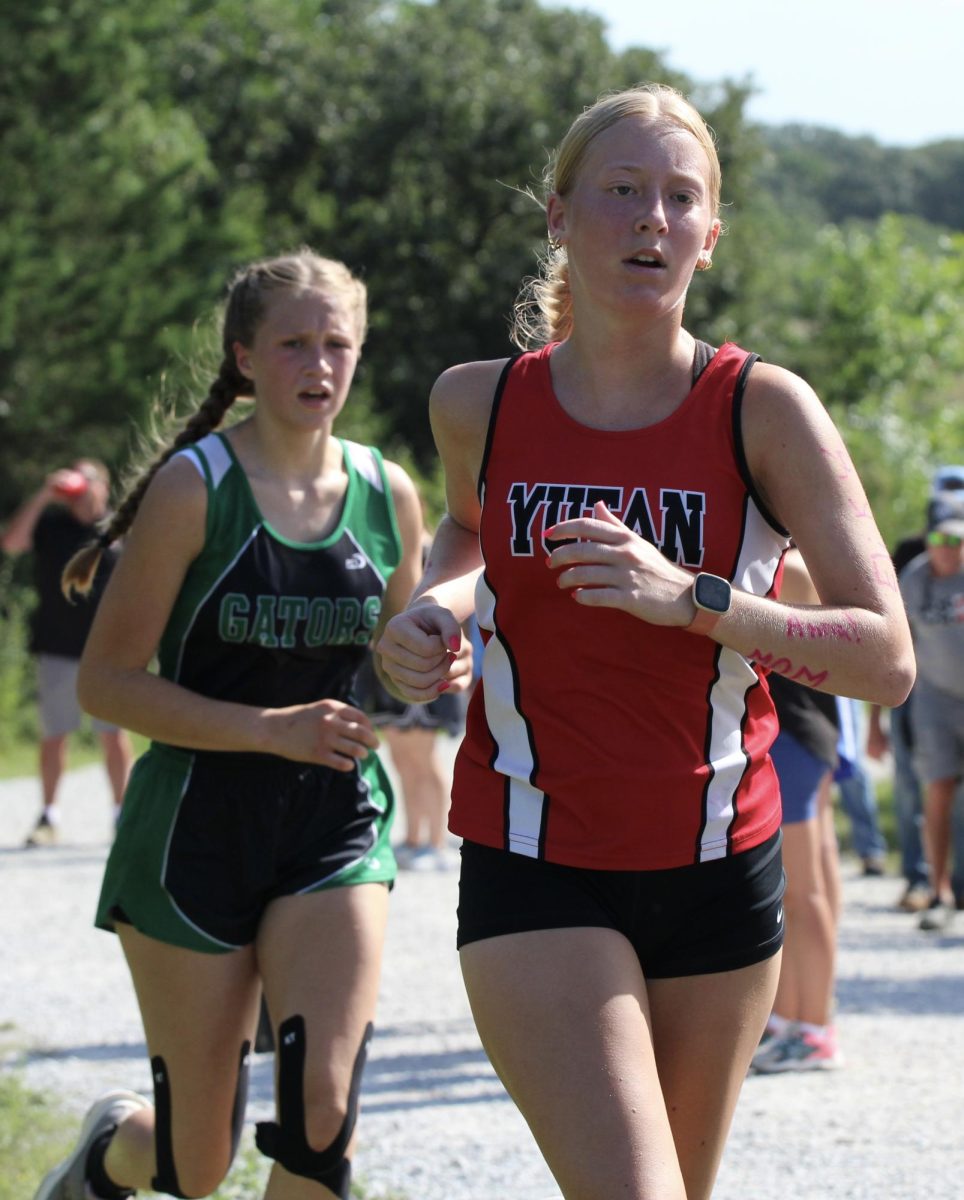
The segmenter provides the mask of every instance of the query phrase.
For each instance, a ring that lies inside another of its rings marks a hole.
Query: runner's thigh
[[[471,942],[460,951],[463,976],[481,1040],[503,1083],[525,1117],[564,1195],[572,1200],[644,1199],[684,1200],[684,1191],[656,1068],[645,985],[635,951],[621,933],[602,927],[577,927],[514,933]]]

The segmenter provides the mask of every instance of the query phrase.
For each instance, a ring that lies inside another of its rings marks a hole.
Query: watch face
[[[724,613],[729,610],[731,595],[731,586],[728,581],[710,574],[699,574],[695,582],[693,596],[699,607],[718,613]]]

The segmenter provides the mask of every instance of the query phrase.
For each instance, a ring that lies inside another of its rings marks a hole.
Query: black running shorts
[[[252,943],[266,907],[274,898],[369,882],[392,883],[397,870],[389,840],[393,808],[391,786],[376,753],[371,753],[357,769],[347,773],[268,756],[194,753],[154,744],[136,765],[127,790],[116,837],[105,872],[96,923],[109,931],[119,920],[160,941],[215,954]]]
[[[565,927],[600,927],[618,930],[633,944],[646,978],[669,978],[739,969],[770,957],[782,947],[784,875],[781,852],[782,835],[779,830],[762,845],[730,857],[671,869],[640,871],[606,871],[564,866],[469,842],[463,844],[459,896],[457,946],[506,934]]]

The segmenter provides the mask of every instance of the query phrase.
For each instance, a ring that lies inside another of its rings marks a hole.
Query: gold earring
[[[550,250],[554,252],[562,249],[563,245],[562,241],[557,237],[550,236],[548,239],[548,245]]]
[[[699,256],[696,265],[696,270],[706,271],[712,268],[712,260],[711,256],[707,251],[702,251]]]

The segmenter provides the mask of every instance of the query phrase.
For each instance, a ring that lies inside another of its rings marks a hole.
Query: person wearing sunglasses
[[[964,491],[954,490],[937,493],[929,503],[925,553],[914,558],[903,570],[898,578],[914,639],[917,673],[914,697],[915,750],[925,789],[924,808],[925,839],[930,866],[931,901],[920,917],[921,930],[946,931],[956,909],[951,880],[951,831],[955,793],[964,773]]]

